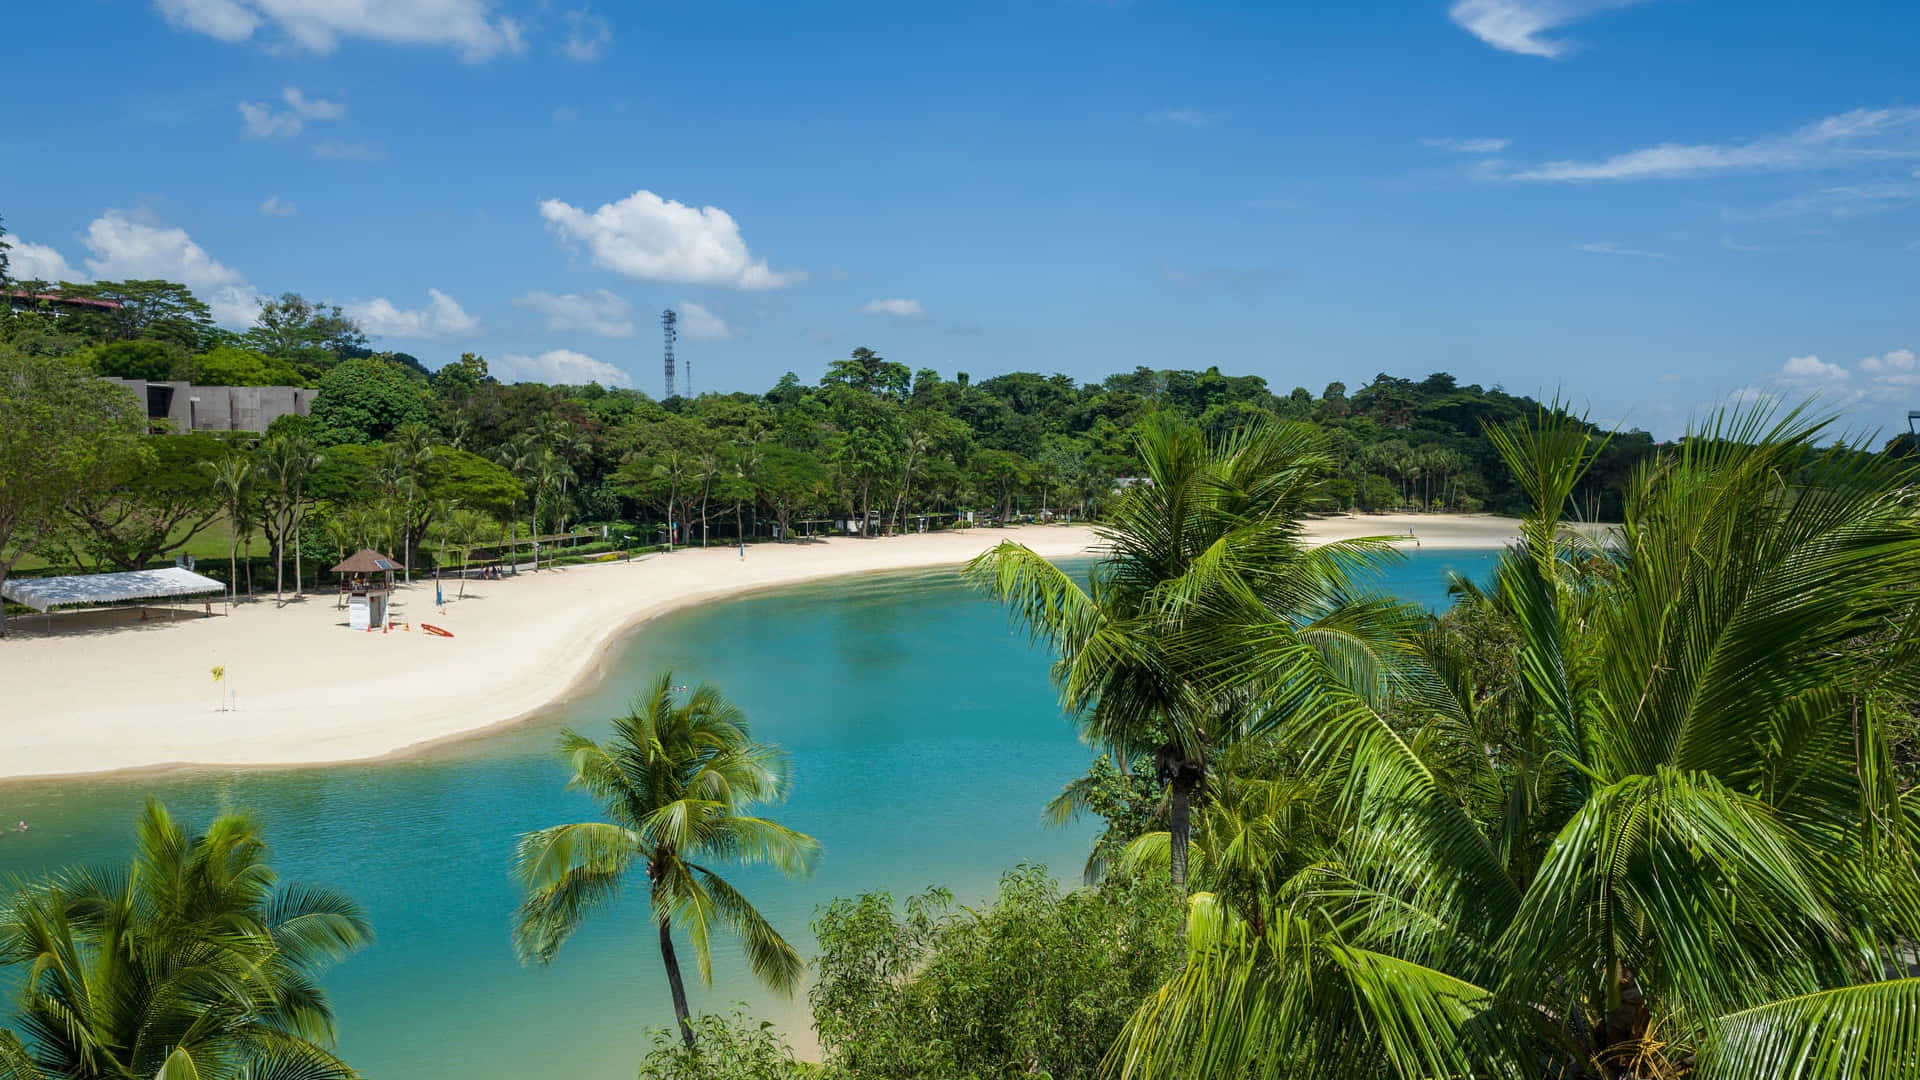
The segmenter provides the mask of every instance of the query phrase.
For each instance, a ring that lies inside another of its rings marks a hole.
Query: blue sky
[[[1564,391],[1598,417],[1672,435],[1691,413],[1730,394],[1819,395],[1861,427],[1898,428],[1920,388],[1920,82],[1913,74],[1920,6],[1682,1],[1489,0],[1321,5],[1028,0],[958,5],[843,3],[580,4],[571,0],[75,0],[8,11],[10,107],[0,130],[0,210],[16,243],[16,272],[187,280],[237,325],[257,294],[292,290],[348,305],[386,346],[438,363],[475,349],[505,376],[621,381],[660,393],[658,311],[675,306],[697,389],[763,389],[789,369],[810,380],[856,344],[940,372],[1062,371],[1087,380],[1142,364],[1260,373],[1279,390],[1441,370],[1522,393]]]

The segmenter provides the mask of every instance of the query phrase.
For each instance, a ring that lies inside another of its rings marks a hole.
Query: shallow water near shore
[[[965,902],[988,896],[999,871],[1020,861],[1045,862],[1066,884],[1076,884],[1093,826],[1048,830],[1040,825],[1040,807],[1090,759],[1061,715],[1047,680],[1047,660],[1007,625],[1005,614],[966,589],[953,568],[793,587],[685,610],[641,626],[609,654],[607,678],[537,719],[410,760],[299,769],[183,771],[159,776],[18,783],[0,787],[0,822],[29,821],[31,832],[0,835],[0,874],[11,876],[124,856],[138,803],[150,793],[198,825],[219,809],[246,808],[261,818],[285,876],[343,887],[368,908],[380,940],[329,974],[345,1057],[368,1076],[460,1080],[550,1075],[596,1078],[630,1077],[651,1029],[672,1023],[654,935],[639,892],[591,922],[545,970],[520,967],[507,937],[515,899],[505,865],[519,832],[593,815],[587,799],[561,791],[566,773],[551,751],[557,730],[567,724],[594,734],[663,668],[674,668],[676,683],[713,682],[747,711],[758,737],[782,743],[793,754],[794,796],[771,814],[820,838],[824,850],[814,877],[796,884],[760,870],[728,873],[805,955],[812,954],[807,925],[815,909],[834,897],[885,888],[897,898],[943,884]],[[752,985],[729,938],[716,941],[712,988],[699,987],[683,946],[694,1009],[720,1012],[739,1000],[810,1047],[804,999],[778,1000]],[[1414,551],[1380,580],[1384,591],[1441,608],[1450,571],[1483,579],[1497,557],[1493,551]]]

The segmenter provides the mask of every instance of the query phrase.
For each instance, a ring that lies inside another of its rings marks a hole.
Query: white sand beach
[[[403,753],[521,719],[563,699],[582,681],[596,678],[609,646],[624,630],[675,608],[752,590],[825,578],[958,564],[1006,538],[1058,559],[1089,551],[1093,530],[1077,526],[1034,527],[751,546],[744,561],[734,547],[693,548],[637,561],[544,570],[498,581],[469,581],[465,599],[454,599],[459,583],[447,582],[445,614],[434,608],[431,581],[400,590],[395,615],[414,628],[382,634],[350,632],[332,594],[311,595],[277,610],[271,599],[238,605],[230,616],[200,617],[197,602],[172,619],[160,608],[145,622],[128,612],[54,615],[51,634],[37,615],[17,621],[0,644],[0,778],[40,777],[181,765],[290,765],[356,760]],[[1414,534],[1422,547],[1497,547],[1514,538],[1517,522],[1490,516],[1366,515],[1315,520],[1308,534],[1318,541]],[[210,671],[223,666],[238,708],[224,712]],[[450,630],[453,638],[432,637],[418,628],[423,620]]]

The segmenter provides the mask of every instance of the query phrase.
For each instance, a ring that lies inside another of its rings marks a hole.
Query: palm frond
[[[1714,1019],[1700,1048],[1696,1075],[1702,1080],[1744,1080],[1760,1076],[1775,1080],[1883,1080],[1920,1075],[1920,979],[1908,978],[1828,990],[1774,1002]]]
[[[525,892],[516,916],[514,938],[516,953],[525,961],[547,963],[590,913],[612,902],[638,853],[636,834],[618,826],[596,822],[551,827],[521,836],[516,846],[512,873]]]

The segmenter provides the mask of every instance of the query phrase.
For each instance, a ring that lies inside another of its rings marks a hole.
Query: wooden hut
[[[389,621],[394,572],[398,567],[394,560],[369,548],[363,548],[331,569],[340,576],[340,589],[348,608],[350,630],[386,629]]]

